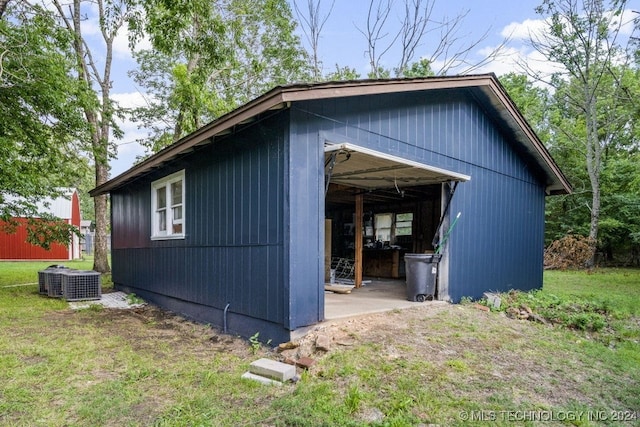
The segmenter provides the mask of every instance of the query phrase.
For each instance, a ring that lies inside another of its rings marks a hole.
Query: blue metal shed
[[[355,285],[367,271],[402,278],[401,253],[433,251],[432,234],[443,235],[454,215],[463,212],[454,232],[449,235],[439,270],[437,298],[457,303],[463,296],[478,297],[488,290],[533,289],[542,286],[545,196],[571,191],[569,183],[493,74],[468,76],[321,83],[279,87],[207,125],[90,192],[111,195],[113,280],[117,288],[135,293],[159,305],[247,337],[260,331],[260,338],[283,342],[324,319],[325,252],[355,257]],[[326,219],[330,218],[330,235],[325,236]],[[376,251],[381,245],[394,251]],[[394,260],[384,258],[396,252]]]

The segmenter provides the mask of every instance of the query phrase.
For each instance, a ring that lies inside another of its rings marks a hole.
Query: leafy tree
[[[64,187],[76,186],[86,169],[84,159],[78,154],[81,150],[81,141],[86,140],[89,130],[83,116],[83,108],[92,103],[93,99],[85,84],[68,72],[73,68],[73,54],[69,48],[73,41],[72,33],[55,25],[54,15],[42,7],[24,2],[13,2],[7,8],[0,24],[0,117],[0,213],[3,231],[14,232],[18,223],[11,218],[18,217],[29,218],[27,230],[29,242],[48,248],[53,242],[68,243],[73,227],[60,220],[38,212],[37,203],[49,198],[56,198],[64,193]]]
[[[640,70],[626,67],[615,67],[620,80],[615,84],[609,81],[609,86],[618,88],[618,93],[610,93],[618,99],[617,103],[608,102],[606,115],[617,117],[616,122],[620,124],[615,131],[614,140],[607,146],[603,156],[603,166],[601,175],[602,195],[602,207],[599,231],[599,247],[607,261],[622,257],[624,262],[629,261],[640,266],[640,241],[636,238],[640,236],[640,165],[640,125],[637,121],[639,106],[636,100],[640,97]]]
[[[361,78],[360,74],[353,68],[347,66],[341,67],[337,64],[335,66],[335,71],[329,73],[325,76],[325,80],[330,81],[344,81],[357,80]]]
[[[132,73],[134,80],[152,94],[148,107],[136,109],[133,113],[144,125],[151,128],[150,136],[143,143],[149,151],[154,152],[197,128],[255,97],[274,86],[298,80],[308,80],[307,59],[294,32],[295,28],[289,6],[285,0],[240,0],[220,1],[200,0],[176,2],[163,0],[143,0],[141,4],[145,12],[145,18],[139,28],[138,37],[147,31],[154,47],[154,51],[143,51],[136,54],[140,69]]]
[[[531,45],[551,61],[562,66],[563,70],[548,77],[542,76],[538,73],[531,74],[553,86],[564,116],[556,130],[571,147],[584,153],[584,161],[590,186],[591,200],[589,205],[590,221],[588,237],[595,243],[598,239],[602,202],[601,194],[602,186],[603,155],[611,145],[616,143],[616,133],[626,119],[617,115],[621,92],[621,77],[612,64],[624,53],[618,41],[622,20],[622,14],[627,4],[627,0],[614,0],[610,5],[601,0],[587,0],[580,2],[569,0],[546,0],[535,10],[549,22],[543,34],[532,35]],[[596,249],[594,245],[590,266],[594,264]]]
[[[290,8],[286,0],[231,0],[227,11],[223,10],[227,31],[228,48],[234,55],[228,59],[228,66],[221,71],[218,88],[219,93],[223,94],[229,110],[245,103],[270,89],[274,86],[310,80],[307,56],[295,31],[296,25]]]
[[[607,260],[611,261],[621,257],[623,262],[631,262],[636,265],[640,265],[640,242],[637,238],[640,234],[640,172],[640,155],[637,151],[632,153],[621,151],[607,158],[607,164],[602,173],[603,193],[603,208],[601,213],[600,230],[600,248]]]
[[[138,52],[136,56],[140,69],[130,72],[136,82],[147,89],[152,96],[147,107],[136,110],[135,114],[146,126],[152,129],[152,137],[147,146],[153,152],[177,140],[184,135],[198,128],[213,115],[219,114],[221,110],[211,89],[210,80],[216,71],[223,67],[224,58],[231,53],[224,44],[225,29],[222,18],[212,2],[203,0],[183,1],[148,0],[140,2],[145,13],[134,36],[134,42],[144,34],[148,34],[154,49]]]
[[[608,96],[602,95],[599,100],[601,114],[617,119],[607,118],[608,123],[618,123],[618,128],[611,132],[615,135],[603,153],[601,178],[602,186],[599,248],[609,262],[616,259],[640,264],[640,201],[640,171],[638,167],[638,138],[640,130],[636,123],[638,105],[635,101],[640,93],[639,70],[627,67],[612,67],[613,73],[603,79],[602,89]],[[566,100],[565,91],[571,90],[572,85],[570,81],[564,83],[559,90],[553,92],[535,85],[526,75],[508,74],[499,79],[527,120],[550,150],[553,156],[574,186],[574,194],[552,197],[547,200],[546,231],[546,244],[570,234],[589,235],[591,194],[589,178],[584,163],[584,149],[580,141],[567,135],[584,134],[584,122]],[[619,84],[614,83],[613,75],[620,77]]]
[[[532,127],[543,142],[547,144],[551,143],[551,121],[554,114],[552,101],[552,97],[549,90],[540,86],[536,86],[532,80],[528,78],[526,74],[518,74],[512,72],[499,77],[501,83],[519,109],[524,115],[526,120]]]
[[[640,195],[629,183],[633,182],[633,168],[628,167],[628,161],[636,156],[638,139],[637,108],[635,101],[640,93],[638,89],[638,71],[627,67],[612,67],[609,73],[602,78],[599,95],[596,105],[600,126],[598,136],[602,149],[600,157],[599,180],[600,211],[598,229],[598,249],[605,255],[605,259],[611,261],[616,254],[633,249],[628,236],[634,232],[635,222],[625,217],[625,212],[636,210],[632,205],[637,205]],[[569,229],[589,237],[591,229],[593,192],[589,169],[585,167],[586,150],[583,143],[586,132],[586,121],[567,99],[566,92],[576,91],[574,81],[569,81],[556,92],[554,97],[557,113],[554,117],[554,144],[549,148],[574,184],[575,192],[552,215],[555,221],[563,226],[565,231]],[[548,229],[557,231],[556,239],[561,235],[562,228],[552,226]],[[555,199],[549,205],[554,206]]]
[[[115,122],[120,113],[119,108],[111,99],[111,81],[114,41],[119,32],[136,18],[137,9],[127,0],[73,0],[70,6],[60,0],[52,0],[60,25],[73,34],[73,55],[77,77],[86,87],[90,88],[98,101],[91,105],[85,104],[84,111],[85,119],[90,129],[90,143],[87,149],[91,156],[95,172],[95,187],[104,184],[109,178],[109,160],[116,148],[110,141],[112,134],[118,138],[122,135]],[[94,197],[95,221],[95,253],[93,269],[100,272],[110,272],[108,260],[108,196],[105,194]],[[102,43],[89,44],[84,34],[82,23],[89,15],[98,29]]]
[[[427,59],[423,58],[418,61],[413,63],[406,68],[404,72],[404,76],[409,78],[414,77],[426,77],[435,75],[431,67],[431,62]]]

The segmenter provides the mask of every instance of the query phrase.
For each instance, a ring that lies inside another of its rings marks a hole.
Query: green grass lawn
[[[556,295],[560,297],[569,299],[577,297],[594,301],[605,301],[619,314],[626,314],[640,317],[640,271],[628,269],[602,269],[591,272],[579,271],[545,271],[544,286],[544,292]]]
[[[38,279],[37,272],[46,268],[51,265],[63,265],[72,268],[82,270],[91,270],[93,265],[93,257],[87,257],[83,260],[65,261],[32,261],[0,262],[0,286],[13,286],[32,283],[37,283]]]
[[[353,426],[476,425],[480,426],[543,425],[640,425],[635,419],[640,409],[640,270],[604,269],[593,272],[546,272],[544,290],[512,298],[512,304],[528,304],[534,311],[603,317],[604,327],[580,329],[563,322],[554,326],[508,318],[503,311],[484,312],[472,304],[399,310],[339,324],[321,326],[323,330],[344,333],[347,344],[335,344],[329,353],[315,352],[316,364],[296,383],[270,388],[239,378],[251,362],[261,357],[278,358],[279,354],[267,347],[256,349],[248,342],[149,307],[136,310],[109,310],[96,307],[72,312],[63,300],[38,295],[36,272],[52,263],[0,263],[0,426]],[[91,269],[91,260],[66,264],[74,268]]]

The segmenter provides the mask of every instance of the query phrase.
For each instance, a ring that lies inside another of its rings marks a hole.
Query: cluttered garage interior
[[[329,292],[347,292],[371,285],[378,287],[381,292],[395,290],[388,293],[389,298],[403,298],[403,294],[409,300],[437,299],[436,283],[423,294],[412,295],[409,290],[403,291],[407,277],[407,263],[411,264],[414,255],[435,254],[442,244],[442,229],[448,206],[458,181],[469,179],[467,177],[347,144],[327,145],[325,152],[325,289]]]

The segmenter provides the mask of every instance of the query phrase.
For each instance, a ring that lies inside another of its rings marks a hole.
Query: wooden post
[[[364,194],[357,194],[355,200],[356,204],[355,209],[355,242],[354,249],[355,247],[354,280],[355,288],[359,288],[362,286],[363,266],[363,204]]]

